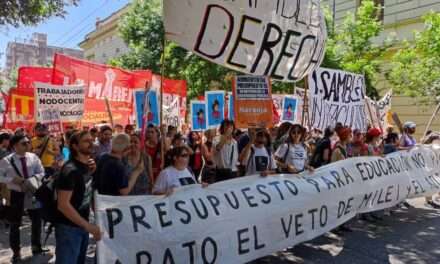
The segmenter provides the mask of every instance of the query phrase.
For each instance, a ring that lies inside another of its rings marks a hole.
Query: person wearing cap
[[[31,144],[32,148],[32,152],[33,152],[40,158],[45,171],[47,177],[51,175],[55,172],[54,167],[56,159],[56,156],[60,153],[60,149],[56,147],[54,140],[50,137],[48,128],[46,125],[39,123],[35,127],[35,132],[36,136],[32,140]]]
[[[408,150],[416,145],[416,140],[413,135],[415,134],[416,130],[416,125],[414,122],[410,121],[406,122],[405,122],[403,126],[403,133],[400,140],[400,149]]]
[[[11,146],[13,147],[14,153],[8,155],[0,161],[0,183],[5,183],[10,191],[10,204],[8,209],[7,218],[10,223],[10,228],[9,239],[10,247],[13,253],[12,263],[16,263],[21,259],[20,248],[20,227],[25,209],[27,211],[32,223],[31,234],[32,251],[33,255],[41,254],[47,251],[41,248],[41,230],[42,224],[39,209],[33,194],[44,176],[44,169],[40,160],[36,154],[28,152],[30,141],[26,136],[18,134],[12,137],[11,142]]]

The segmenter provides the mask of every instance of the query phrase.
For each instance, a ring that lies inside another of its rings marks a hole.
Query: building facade
[[[6,60],[5,71],[7,75],[15,68],[22,66],[29,65],[39,65],[43,66],[53,64],[53,58],[55,53],[60,53],[79,58],[83,58],[83,51],[80,50],[53,46],[47,44],[47,35],[40,33],[32,33],[32,39],[28,42],[9,42],[7,46],[6,53]]]
[[[128,47],[118,33],[118,24],[122,16],[128,11],[130,4],[129,4],[102,20],[97,19],[95,30],[87,34],[84,40],[79,45],[84,51],[84,55],[87,60],[105,64],[112,58],[116,58],[128,52],[129,51]]]

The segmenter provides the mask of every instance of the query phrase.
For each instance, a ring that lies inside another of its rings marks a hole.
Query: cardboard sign
[[[97,250],[99,264],[116,263],[246,263],[325,234],[360,214],[390,208],[409,198],[430,196],[440,191],[440,150],[434,146],[420,146],[408,151],[397,152],[384,157],[365,157],[348,159],[327,165],[311,174],[307,172],[296,175],[247,176],[213,184],[205,188],[197,184],[177,188],[171,196],[131,196],[127,197],[96,195],[96,220],[103,234]]]
[[[356,74],[342,71],[323,68],[319,68],[312,73],[309,77],[309,117],[312,128],[317,128],[323,131],[329,126],[334,126],[339,122],[353,129],[358,129],[364,132],[367,130],[367,114],[365,110],[365,99],[366,89],[363,75]]]
[[[236,76],[233,83],[233,92],[235,115],[235,127],[242,128],[271,127],[273,119],[272,112],[272,99],[271,86],[269,78],[264,76],[252,76],[249,75],[245,76]]]
[[[45,83],[35,82],[34,87],[35,85],[36,115],[36,122],[43,122],[43,118],[37,114],[47,110],[54,109],[59,112],[60,116],[62,122],[74,122],[79,121],[82,119],[84,112],[85,90],[84,85],[53,85]]]
[[[221,123],[224,119],[225,105],[225,92],[223,91],[209,91],[205,93],[207,112],[207,120],[208,128],[210,129],[219,127]]]
[[[320,6],[320,0],[304,0],[300,1],[282,0],[275,1],[241,0],[232,1],[216,0],[164,0],[164,20],[166,37],[183,47],[206,59],[224,66],[247,74],[267,76],[276,79],[288,82],[298,81],[311,72],[321,64],[325,51],[325,43],[327,36],[324,16]]]
[[[191,103],[191,130],[194,131],[205,131],[207,128],[207,124],[206,105],[204,101],[200,101],[192,100]]]
[[[163,109],[163,120],[164,124],[178,128],[180,127],[180,113],[179,102],[179,98],[174,98],[176,99],[169,104],[164,104]]]

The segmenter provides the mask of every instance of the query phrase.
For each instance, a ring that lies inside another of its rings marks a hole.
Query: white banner
[[[339,122],[354,129],[359,129],[365,133],[367,129],[367,115],[365,107],[365,96],[366,92],[364,76],[352,73],[342,71],[323,68],[317,68],[309,78],[309,117],[312,128],[317,128],[323,131],[329,126],[334,126]]]
[[[206,59],[238,71],[254,75],[270,76],[275,79],[291,82],[298,81],[318,67],[323,60],[327,35],[324,16],[318,0],[293,1],[289,0],[268,1],[248,0],[225,1],[221,0],[164,0],[164,18],[166,37],[187,49]]]
[[[163,118],[164,124],[173,126],[177,128],[178,129],[180,129],[180,117],[179,98],[177,97],[169,104],[164,104],[163,107]]]
[[[410,151],[396,152],[384,158],[378,157],[365,157],[349,159],[328,165],[317,170],[312,174],[270,176],[265,178],[257,176],[244,177],[211,185],[204,189],[199,185],[182,187],[169,197],[158,196],[116,197],[97,195],[97,217],[98,223],[104,233],[102,239],[98,244],[98,264],[117,263],[244,263],[319,236],[346,222],[357,214],[391,207],[408,198],[426,196],[440,191],[440,155],[439,146],[420,146]]]
[[[391,109],[392,94],[392,90],[391,90],[385,94],[383,98],[382,98],[378,101],[376,101],[368,97],[365,98],[365,103],[366,111],[368,114],[368,121],[376,127],[383,128],[384,130],[388,126],[387,119],[387,114]]]
[[[35,96],[36,102],[35,111],[35,115],[38,123],[44,121],[40,113],[41,113],[47,110],[58,110],[62,122],[71,122],[80,121],[83,116],[84,112],[85,85],[55,85],[44,83],[36,82],[34,83],[35,89]]]

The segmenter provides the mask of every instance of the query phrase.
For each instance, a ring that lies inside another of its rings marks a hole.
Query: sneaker
[[[32,248],[32,255],[37,255],[44,254],[50,251],[49,250],[49,249],[44,248],[40,247],[34,247],[36,248]]]
[[[440,205],[432,201],[428,201],[427,204],[428,205],[433,208],[436,209],[440,209]]]
[[[21,260],[21,254],[19,253],[14,253],[12,258],[11,259],[11,263],[14,264],[19,263]]]

